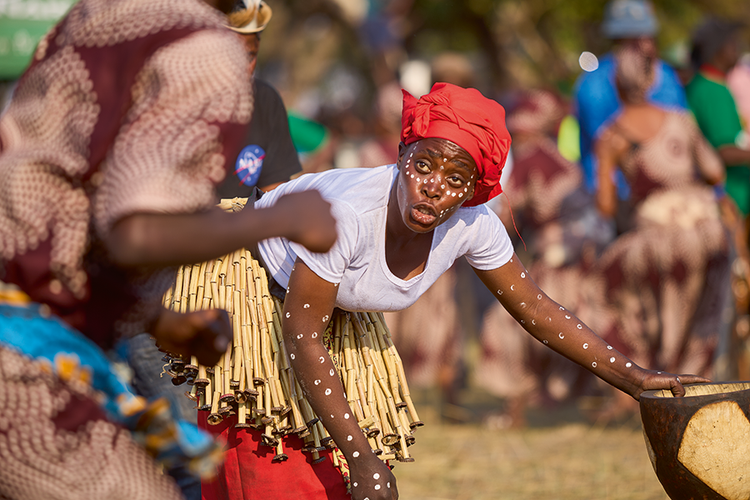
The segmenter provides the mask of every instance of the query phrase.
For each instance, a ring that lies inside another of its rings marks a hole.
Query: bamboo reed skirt
[[[196,402],[203,427],[226,440],[230,448],[222,477],[204,486],[204,498],[285,498],[279,491],[292,488],[289,498],[313,498],[319,493],[325,498],[338,498],[337,490],[345,496],[348,486],[348,467],[342,455],[305,398],[288,360],[281,329],[282,303],[269,293],[267,273],[246,249],[213,261],[180,268],[175,284],[165,296],[165,307],[182,312],[219,307],[228,311],[233,325],[234,340],[222,360],[214,367],[199,366],[195,360],[167,357],[174,384],[187,383],[190,390],[186,394]],[[351,409],[376,454],[383,460],[413,461],[407,448],[414,443],[413,431],[422,424],[412,403],[402,364],[380,313],[352,313],[335,310],[323,340],[337,369]]]

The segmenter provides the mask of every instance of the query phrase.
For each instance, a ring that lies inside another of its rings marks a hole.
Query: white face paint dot
[[[564,339],[564,335],[561,331],[558,335],[560,339]]]
[[[610,363],[614,363],[616,359],[615,357],[611,357],[610,359]]]
[[[535,320],[532,319],[532,325],[536,325]]]
[[[303,336],[303,334],[298,334],[296,338],[299,339],[301,339]]]
[[[387,482],[387,487],[390,488],[390,482]]]
[[[327,395],[327,396],[331,394],[331,392],[332,392],[330,388],[327,388],[325,391],[325,395]]]
[[[347,441],[352,441],[353,437],[350,435],[348,436],[347,437]]]
[[[613,348],[612,346],[608,345],[607,348],[608,350],[612,350]]]
[[[582,347],[584,348],[582,349],[587,349],[588,347],[588,343],[584,343]]]
[[[662,371],[657,371],[657,374],[662,374]]]
[[[592,367],[595,367],[593,368],[597,367],[597,363],[596,362],[592,362]]]
[[[511,291],[514,291],[515,289],[515,287],[514,289],[515,285],[511,285],[510,288]]]
[[[527,275],[523,272],[520,274],[521,278],[525,278],[526,276]]]
[[[317,379],[319,380],[315,380],[314,383],[316,386],[320,384],[321,382],[321,380]]]
[[[290,354],[290,356],[292,360],[295,359],[296,355],[295,357],[295,354]]]
[[[321,364],[325,362],[325,358],[322,356],[318,358],[320,359],[319,360]]]
[[[577,324],[577,328],[580,330],[582,329],[582,325],[581,324]]]
[[[317,338],[318,334],[317,332],[313,332],[312,337],[313,338]]]
[[[445,185],[442,185],[440,186],[442,190],[443,189],[445,188]]]
[[[322,320],[323,322],[327,322],[329,319],[329,315],[325,315]]]
[[[286,318],[290,318],[290,312],[287,312],[286,314]]]
[[[329,416],[333,419],[334,418],[334,414],[332,414]]]
[[[345,419],[349,419],[350,418],[350,414],[349,413],[345,413],[344,416]]]
[[[375,490],[379,490],[381,487],[381,485],[380,484],[376,484],[374,487]]]
[[[358,485],[357,481],[356,483],[355,481],[353,484],[354,487],[357,487]]]
[[[540,294],[538,294],[537,297],[538,300],[541,300],[542,299],[542,295]]]
[[[633,365],[632,364],[631,362],[627,362],[625,366],[628,368],[629,368]]]
[[[360,455],[358,451],[354,451],[356,452],[352,452],[354,453],[352,454],[354,458],[360,457],[358,456]]]
[[[459,193],[458,195],[460,199],[461,198],[463,197],[463,193]]]
[[[569,315],[565,315],[566,320],[567,319],[571,319],[571,316]]]
[[[564,311],[565,310],[564,307],[560,306],[559,309],[560,311]]]
[[[335,372],[334,369],[332,369],[329,371],[329,375],[331,376],[334,376]]]
[[[377,479],[381,478],[380,477],[379,473],[375,473],[374,475],[373,473],[373,479],[377,480]]]
[[[415,176],[414,175],[414,174],[411,174],[410,176],[413,180]]]
[[[304,304],[303,308],[306,309],[310,307],[310,305],[308,304]]]

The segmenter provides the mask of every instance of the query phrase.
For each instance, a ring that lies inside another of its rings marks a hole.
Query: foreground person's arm
[[[289,353],[291,365],[306,397],[346,459],[349,465],[352,485],[352,499],[357,500],[394,500],[398,498],[395,479],[390,470],[373,452],[347,401],[338,375],[327,351],[322,342],[323,335],[332,314],[338,289],[336,285],[322,279],[298,258],[291,274],[284,306],[283,321],[283,337]]]
[[[125,217],[114,224],[104,242],[115,264],[125,267],[160,267],[195,263],[217,258],[240,248],[251,248],[261,240],[274,237],[283,237],[301,244],[314,252],[326,252],[336,240],[335,220],[330,213],[330,206],[316,190],[284,195],[271,207],[260,209],[249,207],[237,213],[228,213],[218,208],[196,214],[135,214]]]
[[[676,396],[683,396],[685,392],[683,384],[709,381],[704,378],[692,375],[678,375],[641,368],[598,336],[569,311],[550,299],[533,281],[515,253],[511,261],[499,268],[488,271],[476,270],[477,275],[516,320],[534,337],[552,349],[582,366],[613,386],[637,399],[644,390],[669,389]]]

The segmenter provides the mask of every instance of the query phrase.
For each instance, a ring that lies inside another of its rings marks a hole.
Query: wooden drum
[[[640,396],[640,408],[647,451],[658,478],[671,500],[706,499],[745,500],[750,499],[750,382],[696,384],[685,387],[687,396],[676,399],[669,390],[647,391]]]

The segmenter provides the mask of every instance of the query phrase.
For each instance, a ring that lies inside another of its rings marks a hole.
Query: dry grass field
[[[435,406],[422,402],[420,417],[427,423],[416,432],[416,444],[409,449],[416,460],[412,463],[395,465],[394,473],[398,480],[400,499],[412,500],[668,500],[655,475],[648,458],[639,421],[635,419],[616,425],[601,426],[588,423],[573,409],[538,413],[529,417],[530,425],[523,430],[496,430],[482,424],[476,406],[467,410],[467,424],[442,424]]]

